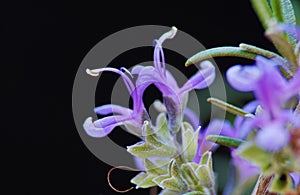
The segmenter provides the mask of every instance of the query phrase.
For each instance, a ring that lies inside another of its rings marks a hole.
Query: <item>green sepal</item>
[[[211,176],[211,171],[208,166],[204,165],[200,166],[196,169],[196,174],[199,179],[200,183],[204,186],[208,188],[212,188],[214,184],[214,179],[212,174]]]
[[[201,184],[204,186],[208,188],[212,188],[214,185],[214,174],[212,164],[212,153],[209,151],[208,151],[204,153],[200,160],[199,165],[195,171],[197,176],[199,179]]]
[[[168,123],[165,113],[161,113],[157,116],[156,121],[156,132],[155,132],[156,134],[160,139],[165,141],[170,140],[171,136],[172,137],[168,128]]]
[[[268,0],[251,0],[252,5],[255,11],[263,26],[266,30],[268,28],[268,24],[269,20],[273,17],[273,14],[269,4]]]
[[[172,159],[168,167],[168,172],[167,174],[155,177],[153,180],[157,185],[164,189],[175,191],[183,192],[187,190],[187,186],[182,179],[181,176],[180,170],[177,163],[175,159]]]
[[[153,162],[147,159],[144,159],[144,166],[147,172],[153,175],[161,175],[166,173],[167,172],[167,168],[168,164],[163,161],[162,160],[161,164],[156,162]]]
[[[194,131],[193,127],[188,123],[187,122],[183,122],[181,127],[182,139],[182,155],[185,159],[187,162],[192,161],[194,157],[196,154],[198,146],[198,136],[200,128],[197,129],[199,130]]]
[[[249,52],[241,48],[237,47],[232,47],[229,46],[225,47],[221,47],[208,49],[200,52],[196,54],[190,58],[186,61],[185,66],[189,66],[190,65],[195,64],[204,60],[215,57],[223,57],[227,56],[238,57],[249,59],[255,59],[256,55],[256,54]]]
[[[141,188],[147,188],[152,187],[157,185],[151,180],[156,176],[146,173],[142,172],[140,173],[133,178],[132,178],[130,182],[136,185],[136,189]]]
[[[164,128],[158,129],[153,129],[152,125],[147,121],[145,121],[143,127],[143,134],[145,137],[145,141],[143,141],[127,147],[127,151],[133,155],[138,157],[141,158],[147,158],[155,156],[166,157],[171,157],[175,155],[176,151],[175,147],[170,140],[163,139],[165,138],[166,131]]]
[[[198,190],[200,189],[197,189],[199,184],[199,180],[195,172],[198,166],[199,165],[193,162],[189,162],[181,165],[182,174],[183,178],[185,181],[192,189]],[[200,187],[202,188],[201,185]]]
[[[261,168],[262,171],[264,175],[270,175],[272,172],[271,167],[272,169],[272,161],[271,163],[272,158],[272,154],[260,148],[253,143],[251,142],[247,142],[243,144],[235,150],[235,154],[238,155],[251,163]]]
[[[269,190],[271,192],[283,193],[284,192],[287,190],[292,188],[292,181],[289,175],[288,174],[284,174],[280,175],[276,174],[271,182]]]
[[[238,139],[229,137],[228,136],[214,135],[208,135],[207,137],[206,135],[206,140],[208,140],[224,146],[235,148],[237,148],[242,144],[246,142],[243,140]]]
[[[127,151],[133,155],[138,157],[139,158],[143,158],[143,159],[155,156],[167,157],[174,156],[176,153],[175,149],[171,147],[163,145],[159,146],[161,147],[156,147],[145,142],[140,142],[138,143],[127,147]]]

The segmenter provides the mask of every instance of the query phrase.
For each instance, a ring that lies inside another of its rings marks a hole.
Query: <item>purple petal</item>
[[[129,116],[116,115],[118,116],[108,116],[101,119],[95,121],[94,123],[95,127],[104,128],[107,126],[110,126],[115,124],[117,125],[115,126],[120,125],[124,123],[124,121],[129,120],[131,119],[129,114]]]
[[[133,111],[129,109],[118,105],[110,104],[106,104],[108,105],[103,105],[99,107],[96,107],[94,110],[95,113],[102,115],[106,115],[114,113],[124,115],[130,115],[132,112]]]
[[[290,135],[287,129],[285,129],[283,124],[274,122],[270,124],[266,124],[257,134],[255,138],[255,143],[260,147],[270,152],[275,152],[280,150],[288,144],[290,137]]]
[[[136,65],[136,67],[135,65],[131,71],[131,75],[132,74],[135,75],[133,74],[138,74],[143,70],[144,66],[140,65]]]
[[[192,110],[186,107],[184,111],[184,114],[188,119],[192,125],[194,129],[196,129],[201,125],[200,123],[199,116],[197,116],[195,112]]]
[[[180,90],[181,95],[182,94],[190,91],[193,89],[202,89],[209,86],[214,80],[215,78],[215,68],[213,64],[209,61],[204,61],[200,64],[200,68],[202,68],[186,82]]]
[[[257,175],[260,173],[260,169],[257,167],[253,165],[247,161],[243,159],[238,156],[234,155],[234,153],[232,153],[232,157],[233,163],[235,166],[237,170],[238,178],[238,183],[241,184],[242,184],[247,181],[247,180],[255,175]]]
[[[226,123],[222,120],[217,119],[213,119],[205,129],[204,131],[199,133],[198,143],[198,147],[197,152],[194,159],[195,162],[199,162],[199,160],[204,152],[211,150],[214,150],[216,147],[218,145],[210,141],[206,140],[206,136],[209,135],[219,135],[223,128]]]
[[[255,94],[258,100],[259,100],[262,107],[270,112],[274,112],[272,114],[277,111],[283,103],[284,100],[287,99],[285,92],[285,89],[288,83],[287,82],[279,72],[277,68],[274,66],[276,65],[273,61],[259,56],[260,57],[256,57],[256,63],[262,72],[262,76],[257,80],[256,85]]]
[[[295,37],[298,42],[300,41],[300,28],[297,26],[292,24],[282,23],[280,25],[279,23],[279,28],[277,28],[278,31],[283,33],[287,33],[292,36]]]
[[[243,67],[239,65],[237,65],[228,69],[226,73],[226,76],[229,83],[232,87],[240,91],[246,92],[247,91],[252,91],[256,88],[255,87],[254,83],[259,79],[261,75],[261,71],[255,66],[245,66]]]
[[[109,134],[118,124],[114,124],[109,126],[103,127],[105,128],[100,127],[96,127],[92,121],[92,118],[90,117],[86,119],[83,125],[84,129],[88,135],[92,136],[90,137],[94,137],[98,138],[103,137]]]
[[[139,74],[139,76],[136,82],[136,85],[137,87],[142,86],[147,87],[152,84],[154,84],[165,96],[169,95],[173,95],[176,90],[179,90],[176,88],[178,88],[173,81],[174,81],[174,78],[170,75],[172,74],[167,74],[167,77],[161,77],[161,76],[152,66],[148,66],[144,68],[143,69]]]
[[[295,95],[299,92],[300,88],[300,68],[298,68],[298,69],[294,75],[293,78],[292,77],[289,81],[289,85],[287,90],[287,94],[288,93],[290,97]]]
[[[300,171],[299,173],[293,172],[295,173],[290,173],[290,175],[292,178],[295,186],[298,186],[300,183]]]
[[[293,119],[291,121],[295,129],[296,128],[300,128],[300,112],[297,110],[295,110],[291,118]]]
[[[145,171],[144,162],[143,164],[143,159],[139,158],[135,156],[134,157],[134,162],[136,166],[136,168],[142,171]]]

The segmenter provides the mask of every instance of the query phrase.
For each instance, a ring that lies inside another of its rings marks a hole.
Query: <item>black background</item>
[[[72,116],[71,100],[73,81],[77,70],[83,58],[92,47],[105,37],[120,30],[133,26],[151,24],[170,26],[175,26],[196,38],[207,48],[226,45],[237,45],[242,42],[253,44],[266,48],[272,48],[270,43],[264,37],[262,28],[248,1],[226,1],[204,0],[197,4],[185,1],[173,2],[167,5],[152,1],[133,3],[117,3],[105,4],[100,1],[23,1],[7,3],[1,7],[1,51],[2,99],[2,121],[0,146],[2,151],[1,162],[1,183],[0,194],[9,194],[118,194],[109,188],[106,179],[106,174],[110,167],[100,161],[87,149],[77,133]],[[116,171],[112,177],[115,184],[118,188],[123,189],[130,187],[129,179],[136,173]],[[217,59],[217,63],[224,65],[223,70],[240,60],[227,58]],[[126,194],[147,194],[147,190],[136,190]]]

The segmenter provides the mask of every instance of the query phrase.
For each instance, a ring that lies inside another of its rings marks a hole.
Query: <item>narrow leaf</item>
[[[245,141],[238,139],[233,138],[225,136],[215,135],[209,135],[205,138],[208,140],[224,146],[235,148],[238,148],[241,144],[245,142]]]
[[[242,116],[243,117],[248,117],[252,115],[252,114],[245,111],[235,106],[221,100],[216,98],[211,98],[213,97],[209,98],[206,100],[214,105],[219,107],[233,114]]]
[[[227,46],[229,47],[223,47],[213,48],[206,50],[200,52],[196,54],[187,60],[185,64],[186,67],[196,63],[210,58],[217,57],[223,57],[227,56],[238,57],[249,59],[255,59],[256,54],[246,51],[245,50],[238,47],[231,47]]]
[[[242,42],[239,46],[239,47],[252,53],[256,53],[255,54],[264,56],[268,58],[270,58],[277,57],[282,58],[282,57],[275,53],[261,48],[251,45],[243,43]]]
[[[271,28],[272,29],[267,30],[265,34],[274,44],[280,53],[286,58],[295,66],[297,65],[297,59],[294,53],[294,50],[291,44],[287,41],[283,35],[277,32],[273,32],[275,31]]]
[[[251,0],[252,5],[255,11],[263,26],[266,30],[268,27],[268,22],[273,16],[272,11],[268,2],[268,0]]]

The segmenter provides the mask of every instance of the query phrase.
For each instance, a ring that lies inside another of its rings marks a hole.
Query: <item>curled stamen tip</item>
[[[92,76],[99,76],[99,72],[88,69],[86,69],[86,73]]]
[[[133,76],[131,72],[126,68],[125,67],[121,67],[120,70],[125,72],[129,75],[130,75],[131,78],[133,78]]]
[[[173,39],[176,34],[178,29],[174,26],[172,26],[170,33],[171,31],[171,33],[169,37],[171,39]]]

